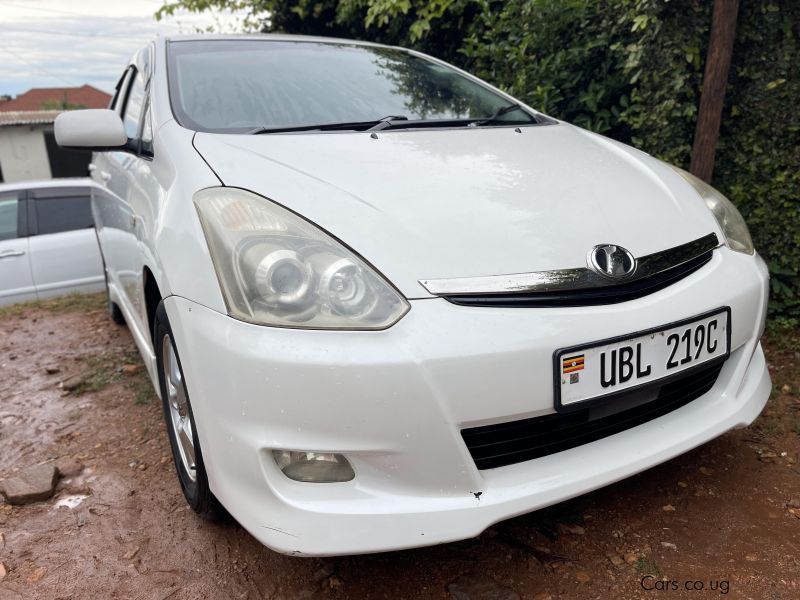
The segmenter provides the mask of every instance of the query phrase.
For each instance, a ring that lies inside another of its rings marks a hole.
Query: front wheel
[[[197,513],[207,519],[216,520],[225,516],[225,510],[210,490],[197,433],[192,410],[179,357],[165,308],[162,301],[156,311],[154,326],[154,336],[155,348],[163,408],[174,461],[183,493],[189,506]]]

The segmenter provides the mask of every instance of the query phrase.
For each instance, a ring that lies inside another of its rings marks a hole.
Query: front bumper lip
[[[399,324],[383,332],[290,331],[259,327],[236,321],[178,296],[165,301],[181,355],[212,489],[230,512],[261,542],[281,552],[308,555],[354,554],[436,544],[475,536],[493,523],[596,489],[676,456],[735,427],[747,425],[759,414],[770,392],[770,381],[758,340],[767,276],[761,261],[719,249],[710,265],[658,294],[619,305],[586,308],[532,310],[458,307],[439,299],[419,300]],[[731,305],[733,324],[732,352],[711,392],[672,413],[619,434],[543,458],[478,472],[461,438],[460,428],[553,413],[551,353],[555,347],[593,341],[698,314],[723,305]],[[270,454],[273,448],[343,453],[351,461],[357,477],[351,482],[318,485],[293,482],[282,475]]]

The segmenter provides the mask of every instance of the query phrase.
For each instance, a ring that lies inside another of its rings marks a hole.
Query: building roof
[[[49,124],[53,123],[58,115],[64,111],[58,110],[15,111],[8,112],[0,110],[0,127],[5,126],[42,124]]]
[[[34,88],[10,100],[0,103],[0,113],[14,111],[38,111],[43,110],[47,104],[66,102],[70,105],[75,105],[87,108],[106,108],[111,100],[110,95],[90,85],[86,84],[80,87],[46,88]]]

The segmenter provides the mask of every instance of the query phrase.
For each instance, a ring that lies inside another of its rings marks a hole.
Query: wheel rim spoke
[[[196,478],[196,459],[192,424],[189,412],[189,404],[185,386],[170,335],[165,335],[162,344],[163,368],[168,396],[167,400],[170,416],[169,424],[172,428],[176,440],[181,461],[185,471],[193,482]]]

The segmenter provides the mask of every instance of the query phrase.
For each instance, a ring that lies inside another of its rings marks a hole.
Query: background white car
[[[770,380],[759,340],[766,316],[768,273],[735,206],[700,180],[637,150],[542,115],[465,72],[410,50],[339,40],[256,35],[161,38],[136,54],[121,77],[110,110],[70,111],[56,121],[56,138],[65,147],[94,148],[95,212],[114,316],[125,318],[162,400],[177,473],[190,507],[210,518],[226,509],[260,541],[282,552],[311,555],[357,553],[426,545],[475,536],[493,523],[574,496],[639,472],[755,419],[768,399]]]
[[[104,271],[91,211],[91,188],[95,185],[90,179],[59,179],[0,185],[0,305],[76,292],[86,293],[103,291],[105,287]]]

